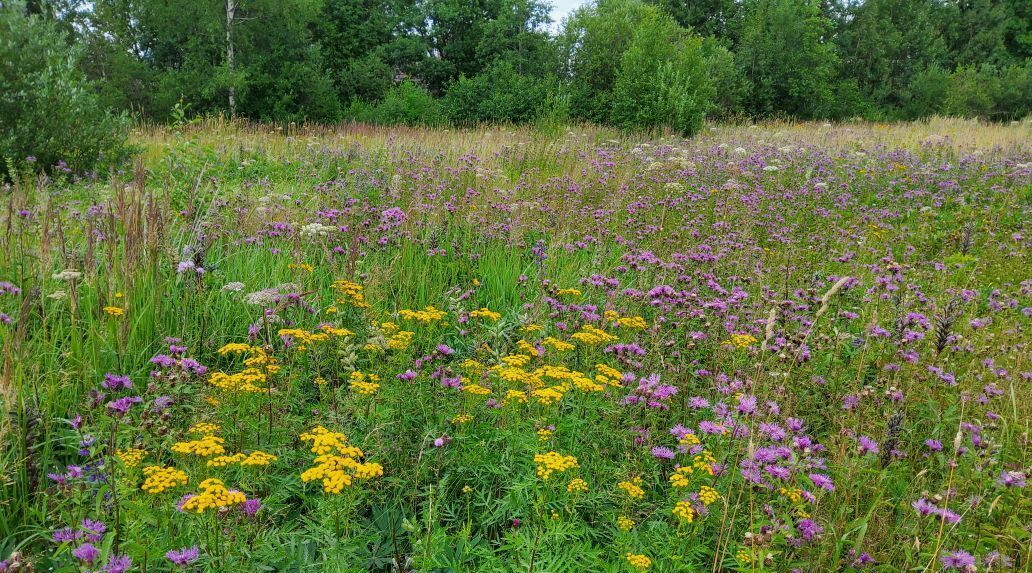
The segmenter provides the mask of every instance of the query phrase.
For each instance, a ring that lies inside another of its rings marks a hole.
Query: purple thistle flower
[[[861,454],[875,454],[879,453],[879,446],[874,440],[867,436],[860,436],[859,441],[859,450]]]
[[[975,560],[974,556],[967,552],[962,550],[951,552],[946,552],[940,557],[940,561],[945,569],[959,569],[965,571],[975,571]]]
[[[670,460],[675,457],[675,453],[672,449],[665,447],[660,446],[656,446],[651,449],[651,455],[657,459]]]
[[[199,559],[199,548],[195,546],[188,548],[184,548],[177,550],[168,551],[164,556],[172,562],[172,563],[181,568],[185,568]]]
[[[72,555],[77,559],[87,564],[90,564],[100,556],[100,551],[95,546],[90,543],[84,543],[72,551]]]
[[[116,555],[110,559],[103,569],[103,573],[126,573],[132,566],[132,559],[126,555]]]

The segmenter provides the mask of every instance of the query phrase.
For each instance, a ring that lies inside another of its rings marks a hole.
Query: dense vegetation
[[[1032,324],[1032,155],[1026,126],[952,122],[901,126],[780,125],[706,130],[697,138],[642,141],[616,131],[585,127],[547,136],[533,129],[265,128],[212,120],[137,131],[138,164],[108,180],[13,175],[0,228],[0,572],[136,572],[685,572],[1028,571],[1032,560],[1029,434]]]
[[[909,119],[938,114],[1010,120],[1020,118],[1032,110],[1032,4],[1025,0],[602,0],[583,6],[562,23],[549,23],[549,4],[543,0],[200,0],[188,2],[103,0],[14,0],[3,3],[47,19],[64,34],[64,41],[83,50],[80,67],[95,84],[105,105],[159,121],[171,119],[179,102],[189,114],[226,113],[258,120],[327,122],[351,118],[387,123],[467,125],[487,121],[527,122],[539,117],[641,127],[664,125],[686,131],[697,130],[700,117],[757,117]]]

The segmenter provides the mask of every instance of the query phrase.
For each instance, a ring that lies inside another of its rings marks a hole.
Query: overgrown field
[[[3,343],[0,502],[0,571],[381,571],[385,572],[1026,571],[1032,566],[1029,421],[1032,399],[1032,228],[1032,132],[1028,124],[997,126],[942,121],[908,126],[795,124],[712,129],[692,140],[639,140],[597,129],[452,131],[203,124],[140,130],[137,166],[99,181],[24,176],[5,189],[0,248],[0,339]]]

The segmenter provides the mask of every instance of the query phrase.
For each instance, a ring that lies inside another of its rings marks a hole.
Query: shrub
[[[382,101],[376,104],[370,104],[356,100],[350,107],[348,115],[358,121],[384,125],[412,125],[435,126],[444,124],[444,119],[440,104],[428,91],[407,80],[390,88]]]
[[[547,80],[519,74],[509,62],[498,61],[473,78],[462,77],[448,88],[442,102],[445,115],[453,123],[461,125],[471,125],[484,122],[525,122],[534,119],[542,110],[549,93],[549,84]]]
[[[687,135],[695,134],[702,126],[712,98],[712,87],[706,74],[701,39],[680,28],[670,17],[663,14],[650,14],[638,24],[632,43],[622,56],[613,91],[612,123],[627,128],[646,128],[669,127]]]
[[[6,170],[8,162],[18,162],[32,155],[43,169],[50,169],[62,161],[66,170],[82,173],[115,165],[124,160],[128,153],[126,142],[128,119],[123,115],[115,115],[100,106],[99,97],[78,66],[80,51],[77,47],[68,45],[53,23],[40,17],[27,15],[21,3],[6,3],[0,10],[0,164],[0,174]]]

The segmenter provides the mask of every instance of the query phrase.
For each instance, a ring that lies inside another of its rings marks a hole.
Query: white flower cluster
[[[300,231],[302,238],[309,239],[313,239],[319,237],[325,237],[337,230],[337,228],[333,226],[324,225],[320,223],[317,222],[311,223],[302,227]]]

